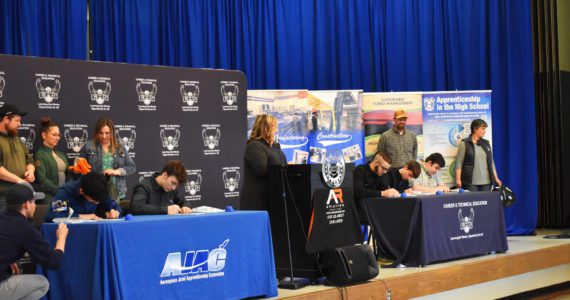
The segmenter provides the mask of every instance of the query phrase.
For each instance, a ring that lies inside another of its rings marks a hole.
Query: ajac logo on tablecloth
[[[180,90],[182,101],[185,105],[182,106],[182,111],[186,112],[190,111],[194,112],[199,110],[198,101],[199,93],[200,95],[199,81],[180,81]]]
[[[111,79],[107,77],[99,77],[91,76],[87,78],[89,79],[88,88],[89,92],[91,101],[96,102],[89,105],[92,111],[110,111],[110,106],[108,103],[110,99],[111,87]]]
[[[207,149],[204,149],[204,155],[219,155],[220,153],[219,147],[219,143],[221,135],[220,126],[219,124],[203,124],[202,127],[202,136],[204,147]]]
[[[224,167],[223,169],[222,176],[224,187],[229,192],[225,192],[224,195],[226,198],[235,197],[239,197],[239,192],[238,192],[240,177],[240,167]]]
[[[224,111],[237,111],[238,109],[237,103],[238,99],[239,90],[239,86],[237,81],[220,81],[221,86],[220,89],[222,97],[223,103],[222,107]]]
[[[156,111],[156,105],[154,105],[156,100],[156,96],[158,91],[157,80],[153,79],[137,78],[136,90],[138,97],[138,101],[144,105],[138,105],[139,111]]]
[[[20,128],[18,128],[18,134],[20,139],[24,144],[29,151],[33,150],[33,148],[34,142],[36,137],[35,126],[34,124],[21,124]]]
[[[177,150],[181,136],[180,125],[174,124],[161,124],[160,127],[161,128],[160,133],[160,138],[162,143],[162,147],[167,149],[166,150],[162,149],[162,154],[164,157],[169,156],[179,156],[179,150]]]
[[[175,284],[195,280],[199,280],[224,276],[224,270],[228,256],[228,252],[226,248],[231,239],[226,239],[220,246],[211,250],[192,250],[184,252],[184,259],[181,252],[177,252],[169,253],[166,259],[160,277],[160,285],[171,284]]]
[[[67,151],[68,159],[73,159],[78,156],[81,149],[85,144],[88,138],[87,128],[87,124],[63,124],[64,132],[64,136],[68,150],[74,151],[72,152]]]
[[[201,176],[202,170],[200,169],[193,169],[191,170],[187,170],[188,177],[187,181],[184,186],[185,192],[186,192],[185,199],[187,201],[196,201],[201,200],[201,195],[199,194],[201,186],[202,180],[202,174]]]
[[[135,147],[136,135],[136,125],[115,125],[115,134],[116,138],[126,149],[131,157],[134,158],[136,157]]]
[[[45,102],[38,102],[38,109],[59,109],[59,103],[54,102],[59,99],[59,94],[62,85],[60,79],[60,75],[52,74],[40,74],[35,74],[36,78],[35,84],[38,94],[39,99]]]

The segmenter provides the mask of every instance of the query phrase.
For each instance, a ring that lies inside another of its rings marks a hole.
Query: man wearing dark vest
[[[455,169],[455,179],[457,187],[472,191],[490,191],[493,186],[502,184],[497,175],[489,141],[483,138],[486,132],[487,124],[484,120],[476,119],[471,123],[471,135],[463,140],[458,147]]]

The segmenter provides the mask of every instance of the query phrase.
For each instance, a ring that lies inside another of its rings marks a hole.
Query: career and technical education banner
[[[329,155],[342,155],[347,163],[352,162],[356,164],[363,164],[363,137],[361,113],[361,91],[317,91],[297,90],[249,90],[248,95],[248,134],[250,134],[256,116],[260,114],[271,114],[277,117],[279,121],[279,129],[278,134],[281,147],[287,158],[288,162],[297,164],[322,163],[325,156]]]
[[[365,139],[366,157],[370,157],[377,151],[380,135],[393,127],[393,121],[394,111],[398,109],[402,109],[406,111],[408,115],[408,120],[406,126],[407,129],[412,131],[417,134],[418,148],[418,159],[423,157],[423,148],[422,109],[422,92],[403,92],[401,93],[364,93],[362,104],[362,117],[364,124],[364,133]]]
[[[458,145],[461,140],[471,134],[470,125],[473,119],[482,119],[486,121],[488,125],[487,131],[485,135],[485,139],[489,140],[492,145],[491,90],[479,91],[443,92],[424,92],[422,98],[423,107],[424,145],[424,152],[426,156],[432,153],[437,152],[441,153],[444,157],[446,161],[446,167],[438,174],[445,183],[454,184],[455,180],[454,175],[454,169]]]

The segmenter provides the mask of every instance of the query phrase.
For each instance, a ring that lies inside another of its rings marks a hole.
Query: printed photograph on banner
[[[343,157],[346,163],[347,162],[353,162],[362,159],[362,152],[359,145],[355,143],[355,145],[342,149]]]
[[[381,134],[393,128],[394,122],[394,114],[396,110],[402,109],[406,112],[408,117],[405,128],[415,133],[418,141],[418,158],[424,157],[424,153],[422,145],[423,134],[422,119],[422,103],[421,92],[405,92],[403,93],[364,93],[362,103],[362,116],[364,124],[365,146],[365,153],[366,157],[370,157],[376,152]]]
[[[424,152],[428,155],[435,152],[441,153],[444,157],[446,161],[446,167],[441,173],[441,177],[444,183],[453,184],[455,180],[454,168],[458,145],[471,134],[470,126],[472,121],[476,119],[483,119],[488,125],[485,137],[492,144],[491,92],[488,89],[483,91],[427,92],[423,94],[422,98],[423,106],[424,140]]]
[[[332,151],[341,153],[343,149],[358,145],[355,149],[362,151],[364,145],[360,145],[363,140],[363,129],[361,105],[362,99],[362,90],[340,90],[338,91],[309,91],[307,99],[310,109],[308,113],[309,119],[309,147],[325,148],[328,153]],[[364,163],[364,153],[354,154],[353,157],[359,157],[353,161],[356,165]]]
[[[306,151],[298,150],[294,150],[294,154],[293,161],[294,164],[307,164],[308,152]]]
[[[326,156],[326,148],[310,147],[310,162],[313,163],[322,163],[324,159]]]
[[[281,148],[289,162],[294,161],[294,154],[296,150],[309,152],[308,139],[308,133],[310,130],[310,108],[307,103],[307,90],[248,90],[248,139],[251,134],[255,119],[259,115],[266,114],[272,115],[277,118],[278,122],[277,142],[280,144]]]

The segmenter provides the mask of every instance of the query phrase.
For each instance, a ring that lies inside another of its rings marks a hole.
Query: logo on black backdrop
[[[60,75],[50,74],[35,74],[36,78],[36,82],[35,83],[38,94],[39,99],[45,101],[38,103],[39,109],[59,109],[59,103],[53,101],[58,100],[61,87]]]
[[[468,216],[463,216],[463,213],[461,207],[458,211],[458,218],[460,226],[460,230],[464,231],[465,233],[469,233],[470,230],[473,229],[473,224],[475,216],[474,208],[470,208],[470,215]]]
[[[345,172],[345,163],[342,155],[336,156],[332,155],[325,157],[322,163],[322,173],[323,179],[326,185],[331,188],[336,188],[340,187],[343,181]]]
[[[237,104],[239,91],[238,81],[221,81],[221,89],[222,99],[225,105],[222,105],[224,111],[236,111],[238,108]]]
[[[202,181],[202,174],[201,176],[202,170],[200,169],[195,169],[191,170],[187,170],[188,178],[187,182],[185,183],[184,188],[186,193],[185,198],[186,201],[194,201],[201,200],[201,195],[199,194]]]
[[[4,97],[3,96],[3,94],[6,83],[5,79],[3,75],[5,75],[5,73],[4,72],[0,72],[0,98]],[[2,102],[0,102],[1,105],[5,104]]]
[[[152,177],[152,175],[156,172],[152,171],[139,171],[138,173],[139,175],[138,183],[139,181],[139,183],[143,181],[144,179]]]
[[[126,149],[129,152],[130,156],[134,158],[137,154],[134,152],[136,137],[136,125],[116,125],[115,134],[116,138]]]
[[[207,149],[204,149],[204,155],[219,155],[220,151],[218,148],[219,146],[219,141],[221,136],[220,125],[218,124],[203,124],[202,127],[202,136],[204,147]]]
[[[223,170],[222,176],[224,184],[224,188],[230,192],[225,192],[224,194],[226,198],[231,197],[239,197],[239,192],[237,191],[239,187],[240,173],[240,167],[224,167]]]
[[[74,151],[72,152],[67,151],[68,159],[72,159],[79,156],[79,152],[85,144],[88,138],[87,128],[87,124],[64,124],[64,136],[68,150]]]
[[[187,105],[182,105],[182,111],[198,111],[199,107],[197,106],[198,102],[199,92],[200,94],[199,81],[180,81],[180,91],[182,98],[182,102]]]
[[[91,110],[102,111],[110,111],[110,105],[106,104],[110,101],[111,85],[110,78],[104,77],[88,77],[89,81],[88,86],[91,101],[95,101],[95,104],[90,104]]]
[[[136,90],[138,97],[138,101],[143,103],[145,105],[138,105],[139,111],[156,111],[156,105],[152,105],[156,100],[157,90],[157,84],[155,79],[147,79],[137,78]]]
[[[19,137],[20,139],[24,144],[29,151],[33,150],[33,147],[36,135],[35,129],[35,125],[33,124],[22,124],[18,130],[19,132]]]
[[[435,106],[435,101],[434,97],[428,97],[424,98],[424,107],[426,111],[433,111]]]
[[[181,135],[180,129],[180,125],[172,124],[165,125],[160,125],[161,130],[160,131],[160,138],[162,143],[162,147],[167,149],[162,151],[162,156],[179,156],[179,150],[177,150],[178,146],[179,146],[179,142]]]

